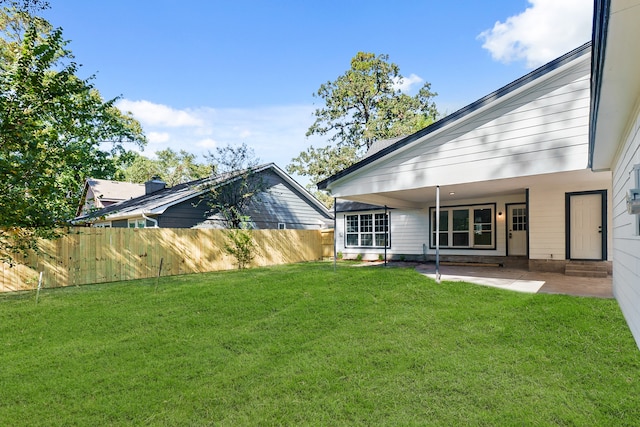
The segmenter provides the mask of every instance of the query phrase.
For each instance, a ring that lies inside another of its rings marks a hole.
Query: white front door
[[[601,192],[593,194],[587,194],[571,195],[569,204],[570,216],[570,259],[602,260],[603,239],[602,196]]]
[[[508,205],[507,209],[508,243],[508,256],[523,256],[527,254],[527,230],[528,224],[526,206],[525,204],[520,204],[516,205]]]

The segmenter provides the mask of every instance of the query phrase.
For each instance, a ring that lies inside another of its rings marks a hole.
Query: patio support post
[[[384,224],[385,228],[385,241],[384,239],[385,244],[384,251],[384,265],[386,268],[387,264],[387,251],[388,241],[389,229],[388,213],[388,209],[386,204],[385,206]]]
[[[439,285],[440,281],[439,262],[439,243],[440,237],[439,239],[440,223],[440,188],[439,184],[436,188],[436,210],[435,214],[436,218],[435,219],[436,224],[435,231],[436,261],[436,281]]]
[[[337,270],[337,200],[334,196],[334,243],[333,247],[334,251],[334,272],[338,271]]]

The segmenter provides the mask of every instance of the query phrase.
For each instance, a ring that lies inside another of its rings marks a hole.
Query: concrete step
[[[605,263],[597,262],[568,262],[565,267],[565,275],[569,276],[580,277],[591,277],[606,278],[608,275],[608,268]]]

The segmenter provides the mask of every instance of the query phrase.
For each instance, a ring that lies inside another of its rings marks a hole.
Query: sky
[[[404,78],[402,90],[412,96],[427,81],[438,95],[433,99],[442,115],[450,114],[591,39],[592,0],[399,0],[394,2],[375,0],[179,0],[49,0],[51,8],[42,13],[56,28],[60,26],[84,78],[94,76],[93,83],[105,99],[119,98],[118,107],[133,114],[141,123],[149,141],[142,154],[153,158],[156,151],[168,148],[187,151],[200,156],[223,146],[247,143],[262,163],[273,162],[284,169],[298,154],[311,146],[327,146],[326,137],[304,135],[314,121],[313,110],[323,107],[322,99],[312,96],[324,82],[333,81],[349,69],[351,60],[359,51],[389,55],[389,61],[398,65]],[[305,186],[309,179],[293,175]]]

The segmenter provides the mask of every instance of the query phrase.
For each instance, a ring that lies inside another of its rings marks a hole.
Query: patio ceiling
[[[489,202],[491,198],[506,195],[524,194],[527,188],[534,186],[547,187],[555,186],[558,182],[579,181],[585,183],[602,183],[602,177],[599,173],[595,173],[586,169],[582,170],[560,173],[504,179],[443,186],[440,187],[440,200],[443,205],[452,204],[471,199],[485,199]],[[385,205],[391,208],[418,209],[426,208],[435,204],[436,194],[436,186],[411,189],[349,196],[342,199],[383,206]]]

